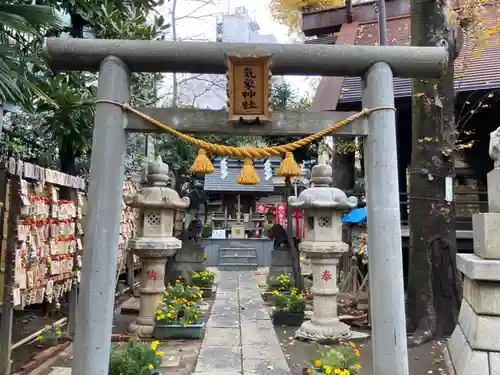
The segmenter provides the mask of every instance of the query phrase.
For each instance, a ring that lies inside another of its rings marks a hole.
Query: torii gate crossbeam
[[[224,74],[226,70],[225,54],[237,54],[241,56],[271,54],[273,75],[363,76],[363,106],[367,108],[379,106],[394,106],[393,77],[438,78],[442,76],[447,65],[448,54],[445,49],[436,47],[396,47],[254,44],[108,40],[48,39],[44,47],[54,69],[99,71],[98,100],[125,102],[130,101],[129,72],[176,72]],[[114,287],[125,151],[126,130],[138,131],[138,127],[127,127],[127,115],[116,105],[100,102],[96,106],[89,189],[89,200],[84,247],[84,258],[73,366],[73,375],[106,375],[108,368],[113,313]],[[376,111],[368,116],[368,134],[365,140],[365,162],[368,220],[368,235],[370,243],[370,302],[372,315],[373,363],[375,375],[408,375],[403,277],[395,118],[394,110]],[[285,124],[272,127],[274,135],[293,133],[297,134],[297,124],[292,124],[290,132]],[[234,135],[250,131],[234,127]],[[258,125],[253,126],[251,134],[259,134]],[[182,130],[190,132],[187,124]]]
[[[448,54],[445,48],[393,46],[389,47],[350,45],[294,44],[252,44],[209,42],[182,42],[127,40],[82,39],[47,39],[44,50],[49,57],[51,66],[57,70],[75,70],[98,71],[103,59],[111,55],[118,57],[124,62],[130,72],[204,73],[209,74],[226,74],[226,55],[240,55],[241,57],[266,54],[272,55],[271,69],[274,75],[297,75],[363,77],[366,71],[376,62],[383,61],[390,65],[395,77],[420,78],[439,78],[443,73],[447,64]]]

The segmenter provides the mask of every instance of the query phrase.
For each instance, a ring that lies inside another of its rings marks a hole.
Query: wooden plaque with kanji
[[[270,121],[269,99],[270,91],[269,83],[270,73],[269,68],[270,56],[260,57],[243,57],[227,56],[228,72],[227,77],[228,91],[228,108],[229,116],[228,121],[233,122],[237,122],[266,123]]]

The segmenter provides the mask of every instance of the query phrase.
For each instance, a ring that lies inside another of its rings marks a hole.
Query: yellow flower
[[[359,357],[360,355],[360,353],[358,349],[354,349],[354,353],[356,357]]]
[[[349,344],[352,348],[356,348],[356,346],[353,342],[349,342]]]
[[[329,366],[325,365],[324,368],[325,373],[327,374],[331,374],[332,370],[333,369]]]
[[[38,341],[42,341],[44,339],[43,335],[38,335],[40,336],[37,336],[36,340]]]
[[[151,344],[151,349],[154,351],[156,351],[158,346],[160,343],[159,341],[153,341]]]
[[[338,368],[337,368],[334,370],[334,374],[341,374],[341,372],[342,370]]]
[[[315,365],[316,367],[320,367],[321,366],[321,362],[322,361],[319,360],[315,361]]]
[[[56,334],[61,335],[62,333],[62,332],[59,328],[56,332]]]
[[[346,369],[345,371],[344,369],[343,375],[350,375],[350,371]]]
[[[175,281],[177,285],[178,284],[180,283],[180,280],[177,280]]]
[[[160,351],[158,351],[154,354],[156,354],[156,356],[161,357],[164,355],[164,352]]]
[[[187,324],[184,324],[183,327],[186,328],[187,326]]]
[[[148,364],[148,369],[153,369],[154,368],[152,364]]]
[[[306,371],[308,371],[306,372],[310,374],[311,373],[311,369],[309,368],[308,367]]]

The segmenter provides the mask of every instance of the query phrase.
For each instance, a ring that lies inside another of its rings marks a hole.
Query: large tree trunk
[[[77,156],[76,155],[71,144],[66,145],[64,143],[60,145],[59,152],[59,156],[60,166],[61,172],[71,175],[75,176],[79,173],[78,169],[76,165],[76,160]]]
[[[354,152],[338,152],[335,148],[335,142],[339,141],[334,138],[334,142],[333,149],[331,167],[332,165],[332,170],[333,186],[342,190],[345,191],[352,189],[354,186],[355,179],[354,172],[355,160],[355,156]],[[350,142],[355,142],[353,138]]]
[[[454,165],[451,157],[455,144],[454,101],[453,83],[454,77],[453,62],[461,48],[460,35],[450,18],[450,4],[445,0],[412,0],[412,44],[420,46],[444,46],[448,48],[450,58],[445,76],[440,80],[430,80],[414,79],[413,84],[413,94],[412,113],[413,117],[412,150],[410,177],[410,256],[407,311],[408,315],[408,331],[414,333],[408,341],[411,346],[420,345],[432,339],[451,334],[456,324],[460,305],[461,291],[460,281],[456,267],[456,244],[454,203],[445,201],[445,176],[454,176]]]

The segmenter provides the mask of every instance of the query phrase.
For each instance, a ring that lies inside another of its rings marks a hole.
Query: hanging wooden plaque
[[[250,57],[227,56],[227,64],[228,68],[227,77],[227,85],[229,122],[258,123],[264,124],[271,121],[269,105],[270,93],[270,56]]]

